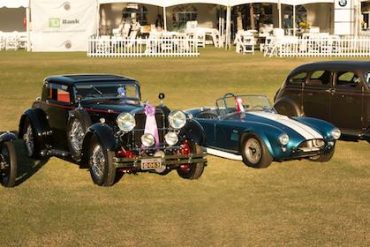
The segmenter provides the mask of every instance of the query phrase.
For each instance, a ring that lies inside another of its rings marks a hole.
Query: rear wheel
[[[105,149],[103,145],[99,141],[96,136],[92,136],[89,151],[89,168],[92,180],[96,184],[100,186],[111,186],[114,184],[116,175],[116,169],[113,163],[114,152]]]
[[[243,141],[241,146],[241,150],[243,161],[247,166],[255,168],[265,168],[269,166],[272,162],[273,160],[271,155],[263,141],[257,136],[253,134],[245,137]]]
[[[13,187],[15,184],[17,173],[17,158],[16,153],[13,142],[6,142],[1,144],[0,149],[0,181],[3,186],[8,187]]]
[[[192,163],[190,164],[182,164],[177,168],[177,172],[180,177],[185,179],[189,179],[191,180],[200,178],[204,170],[204,163]],[[188,146],[190,147],[190,153],[195,154],[202,154],[203,152],[202,148],[197,144],[192,144]]]
[[[23,140],[25,144],[28,157],[39,159],[40,157],[40,147],[37,141],[36,136],[36,132],[29,118],[26,118],[24,122],[23,135]]]

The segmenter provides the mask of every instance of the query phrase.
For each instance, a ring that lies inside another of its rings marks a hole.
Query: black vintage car
[[[274,108],[281,114],[292,116],[308,116],[323,119],[328,121],[341,129],[343,138],[356,140],[363,139],[370,142],[370,62],[348,61],[333,61],[329,62],[321,62],[302,65],[292,71],[276,94]]]
[[[125,173],[133,173],[146,171],[166,174],[174,168],[183,179],[196,179],[200,177],[206,164],[203,152],[200,146],[204,137],[202,127],[195,121],[190,119],[181,111],[171,111],[161,103],[159,106],[155,107],[148,103],[141,102],[141,95],[139,83],[133,79],[127,77],[112,75],[93,74],[89,75],[80,74],[78,75],[64,75],[47,77],[43,84],[41,98],[36,99],[31,108],[22,115],[19,126],[19,135],[25,142],[26,148],[29,156],[38,159],[56,156],[69,159],[82,167],[89,168],[93,181],[97,184],[103,186],[109,186],[113,184]],[[160,94],[161,102],[165,94]]]
[[[15,184],[17,173],[17,157],[14,145],[14,141],[17,139],[15,134],[9,132],[5,132],[7,133],[0,134],[0,183],[5,187],[13,187]]]

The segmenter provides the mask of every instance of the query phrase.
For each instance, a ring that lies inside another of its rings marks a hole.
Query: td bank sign
[[[49,18],[48,23],[49,28],[59,28],[74,25],[78,25],[80,22],[80,20],[76,18],[77,19],[69,19],[53,18]]]

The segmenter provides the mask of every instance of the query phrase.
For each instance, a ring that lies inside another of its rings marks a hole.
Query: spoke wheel
[[[3,186],[8,187],[13,187],[15,184],[15,182],[17,174],[17,159],[15,150],[14,145],[12,142],[4,142],[0,147],[0,181]]]
[[[74,160],[74,161],[79,162],[81,161],[82,151],[83,144],[85,135],[87,132],[92,123],[90,117],[86,111],[81,110],[77,110],[73,112],[73,116],[68,120],[67,127],[67,137],[68,145],[71,156]]]
[[[116,176],[116,169],[113,163],[114,152],[109,151],[105,149],[103,145],[101,144],[96,136],[94,136],[90,139],[89,158],[89,168],[92,179],[94,183],[100,186],[112,186],[116,181],[117,183]]]
[[[264,142],[256,135],[252,134],[248,134],[243,140],[240,150],[243,158],[243,161],[247,166],[255,168],[266,168],[272,163],[273,159]]]
[[[37,158],[38,158],[37,149],[38,148],[36,143],[35,134],[34,134],[35,132],[33,127],[29,119],[26,119],[25,124],[23,135],[23,140],[25,144],[28,157]]]
[[[76,119],[74,119],[71,125],[71,131],[69,132],[69,136],[71,147],[74,151],[74,152],[80,156],[81,154],[82,145],[84,136],[85,134],[82,125],[80,121]]]

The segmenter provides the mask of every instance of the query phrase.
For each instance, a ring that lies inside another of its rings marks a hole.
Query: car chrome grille
[[[317,151],[324,147],[325,143],[323,139],[310,139],[312,140],[307,140],[303,142],[299,145],[298,149],[303,151],[306,152]]]
[[[133,143],[136,148],[140,148],[141,146],[141,137],[144,133],[146,120],[146,117],[145,113],[136,113],[135,115],[136,125],[132,133],[134,133],[132,135]],[[158,111],[155,115],[157,125],[158,129],[159,139],[160,143],[164,143],[164,136],[166,131],[165,128],[165,118],[163,113],[159,112]]]

